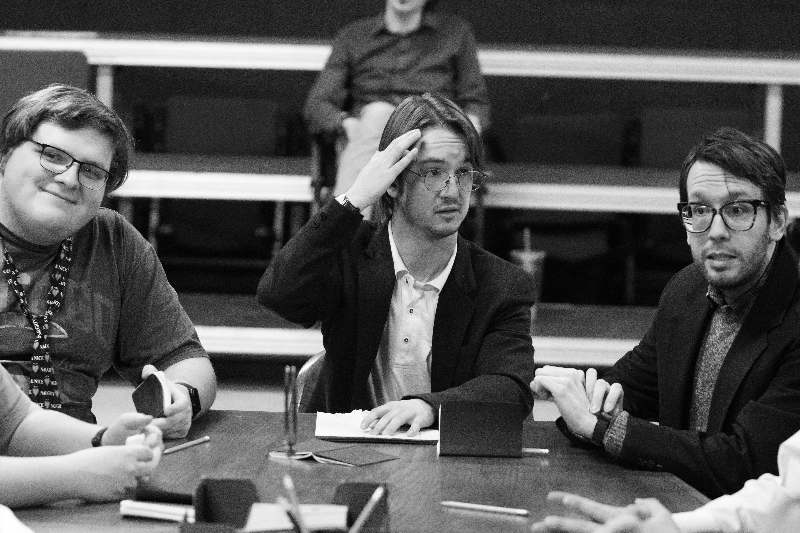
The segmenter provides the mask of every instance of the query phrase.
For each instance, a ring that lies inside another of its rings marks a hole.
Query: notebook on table
[[[410,437],[406,435],[407,427],[403,428],[391,435],[379,435],[371,434],[359,427],[364,416],[368,411],[360,410],[355,410],[349,413],[326,413],[318,412],[316,419],[315,437],[324,440],[346,442],[377,442],[400,443],[435,444],[439,439],[439,431],[434,429],[423,429],[417,435]]]
[[[346,466],[364,466],[381,462],[397,459],[397,456],[385,453],[362,445],[356,445],[342,446],[316,439],[312,439],[298,443],[294,447],[294,455],[287,457],[288,448],[284,446],[274,451],[278,453],[270,452],[270,457],[278,459],[304,460],[309,459],[325,464],[332,464]]]

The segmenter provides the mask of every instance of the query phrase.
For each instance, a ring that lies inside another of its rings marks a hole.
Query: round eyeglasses
[[[446,188],[451,179],[455,179],[456,184],[459,189],[464,192],[469,191],[475,191],[479,189],[486,178],[486,174],[477,170],[458,170],[452,175],[446,170],[439,168],[431,168],[420,173],[407,169],[411,173],[423,179],[423,183],[426,189],[432,192],[440,192]]]
[[[102,190],[106,182],[110,176],[110,172],[105,170],[94,164],[80,161],[76,159],[66,152],[58,148],[29,139],[26,139],[40,147],[40,165],[46,170],[55,174],[60,174],[66,172],[74,163],[78,163],[78,178],[79,182],[82,186],[92,190]]]
[[[709,229],[715,216],[719,214],[727,228],[733,231],[746,231],[752,228],[756,220],[758,207],[768,207],[768,203],[761,200],[737,200],[723,204],[717,209],[701,203],[691,202],[681,202],[677,204],[681,219],[686,230],[691,233],[702,233]]]

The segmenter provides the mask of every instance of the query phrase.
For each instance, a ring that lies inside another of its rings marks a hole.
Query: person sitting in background
[[[344,27],[335,38],[330,55],[307,98],[304,114],[312,134],[322,134],[330,143],[340,139],[345,141],[338,163],[334,196],[347,191],[360,171],[375,151],[385,123],[397,104],[409,95],[436,92],[451,98],[464,109],[479,132],[488,125],[489,113],[487,90],[480,72],[475,39],[471,27],[459,17],[433,11],[435,0],[386,0],[383,15],[358,20]]]
[[[132,383],[139,383],[147,363],[164,370],[173,403],[166,408],[164,417],[153,421],[168,437],[185,437],[193,419],[210,407],[216,395],[216,379],[212,366],[151,245],[117,212],[100,207],[105,195],[120,186],[126,177],[132,138],[117,115],[86,90],[54,84],[17,100],[0,124],[0,249],[2,269],[0,288],[0,360],[31,399],[42,407],[58,410],[85,421],[95,422],[91,401],[102,375],[113,366]]]
[[[558,423],[572,438],[600,448],[617,459],[672,472],[712,498],[738,490],[749,479],[777,471],[777,447],[800,427],[800,289],[797,259],[784,237],[787,222],[785,164],[772,147],[731,128],[723,128],[703,139],[687,156],[680,173],[678,209],[694,262],[673,277],[663,291],[655,318],[642,341],[622,358],[598,381],[595,372],[546,366],[537,370],[531,386],[537,395],[553,398],[563,418]]]
[[[534,369],[530,330],[530,307],[534,303],[533,280],[521,269],[487,252],[457,234],[469,208],[471,193],[483,183],[481,143],[473,124],[458,106],[445,97],[427,94],[409,97],[399,104],[387,122],[378,149],[346,193],[329,201],[275,256],[258,284],[258,301],[287,319],[308,326],[321,321],[325,354],[320,380],[304,408],[309,411],[348,412],[354,409],[372,409],[361,424],[377,433],[391,434],[408,423],[410,435],[436,423],[440,404],[448,400],[496,401],[512,404],[529,413],[533,398],[528,384]],[[360,210],[378,201],[388,221],[381,224],[363,221]]]
[[[0,366],[0,480],[0,504],[12,507],[36,505],[68,499],[81,499],[89,501],[109,501],[121,498],[127,488],[135,487],[138,478],[146,477],[158,464],[162,449],[161,431],[154,425],[152,417],[138,413],[124,413],[107,428],[84,422],[55,411],[42,409],[31,401],[19,388],[6,370]]]
[[[588,519],[549,516],[532,526],[532,531],[539,533],[616,533],[631,532],[654,533],[794,533],[800,530],[800,430],[779,446],[778,455],[778,475],[764,474],[756,479],[747,481],[742,489],[731,495],[722,496],[693,511],[672,514],[655,499],[637,500],[634,504],[624,507],[609,506],[576,495],[559,492],[548,494],[548,500],[560,502],[569,509],[585,515]]]

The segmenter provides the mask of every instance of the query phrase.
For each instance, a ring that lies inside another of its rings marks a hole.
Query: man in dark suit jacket
[[[469,208],[471,192],[482,183],[480,139],[469,118],[454,104],[444,97],[427,94],[404,99],[389,119],[376,154],[362,170],[352,188],[323,207],[275,257],[259,283],[259,301],[290,320],[309,326],[320,320],[326,353],[322,374],[307,409],[337,412],[371,408],[362,425],[377,433],[391,434],[407,423],[410,435],[436,422],[439,405],[446,400],[480,400],[512,403],[528,413],[534,401],[528,384],[533,375],[533,350],[530,337],[530,306],[534,303],[533,282],[524,271],[486,252],[456,234]],[[363,221],[360,210],[380,200],[385,221],[378,225]]]
[[[662,293],[657,314],[643,340],[612,367],[602,380],[596,380],[596,372],[548,367],[539,370],[531,385],[537,395],[552,395],[562,414],[561,426],[572,438],[592,443],[621,460],[644,466],[657,466],[674,473],[711,497],[738,490],[746,480],[777,469],[777,446],[800,428],[800,294],[797,259],[783,239],[787,220],[785,201],[785,169],[782,159],[770,146],[726,127],[705,138],[688,156],[681,171],[679,211],[695,261],[674,276]]]

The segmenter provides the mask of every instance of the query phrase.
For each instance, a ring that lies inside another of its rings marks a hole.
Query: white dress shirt
[[[710,532],[741,533],[795,533],[800,531],[800,430],[781,444],[778,453],[779,475],[764,474],[758,478],[747,481],[742,489],[733,494],[720,497],[693,511],[673,514],[673,519],[682,532],[691,533]]]
[[[387,318],[377,356],[370,375],[369,384],[376,407],[389,401],[398,400],[407,395],[427,393],[431,391],[430,371],[433,328],[439,295],[451,272],[455,260],[457,245],[453,250],[449,261],[442,271],[428,282],[417,281],[409,272],[397,250],[390,221],[388,228],[389,240],[396,280]]]

